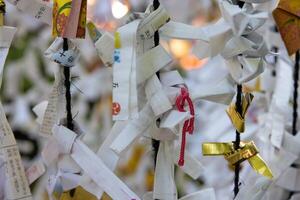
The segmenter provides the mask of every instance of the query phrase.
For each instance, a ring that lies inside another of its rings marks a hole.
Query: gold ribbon
[[[251,93],[247,93],[244,95],[242,95],[242,114],[241,114],[237,111],[235,103],[232,103],[228,108],[226,111],[232,123],[236,129],[239,133],[243,133],[245,130],[245,116],[250,105],[254,97]]]
[[[0,26],[3,26],[4,24],[4,16],[6,8],[6,6],[4,0],[0,0]]]
[[[114,34],[115,38],[115,47],[116,49],[120,49],[121,47],[121,37],[119,32],[115,32],[115,36]]]
[[[234,144],[233,142],[227,143],[216,143],[218,142],[210,143],[206,143],[202,144],[202,152],[204,156],[216,156],[223,155],[228,162],[232,165],[234,166],[236,163],[240,162],[240,163],[246,160],[248,161],[251,166],[257,173],[269,178],[273,178],[272,172],[263,159],[260,157],[259,152],[253,141],[249,141],[251,142],[241,142],[240,147],[240,149],[236,150],[234,148]]]

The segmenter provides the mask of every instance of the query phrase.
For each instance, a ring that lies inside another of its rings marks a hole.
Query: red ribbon
[[[195,116],[194,106],[192,101],[189,95],[188,89],[184,87],[182,88],[181,89],[181,94],[177,97],[176,102],[176,106],[179,112],[186,112],[185,108],[184,110],[184,107],[187,101],[190,113],[192,117],[184,122],[183,128],[182,131],[182,139],[181,144],[180,155],[178,163],[179,166],[183,166],[184,164],[184,158],[186,142],[186,133],[188,133],[191,135],[193,134],[194,128],[194,114]]]

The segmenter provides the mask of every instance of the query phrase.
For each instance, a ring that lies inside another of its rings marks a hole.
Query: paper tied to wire
[[[23,165],[17,144],[13,133],[9,125],[7,120],[1,103],[0,106],[0,116],[1,120],[0,127],[0,154],[3,159],[3,162],[0,168],[2,174],[4,170],[4,180],[5,185],[4,192],[5,199],[19,200],[18,199],[32,200],[31,193]]]
[[[167,78],[166,74],[170,73],[175,75],[175,77],[178,77],[178,72],[174,74],[173,72],[166,72],[161,74],[160,81],[155,74],[149,79],[147,81],[145,85],[145,91],[147,99],[147,102],[139,113],[139,117],[137,119],[131,120],[129,122],[112,144],[111,147],[118,154],[126,151],[137,138],[141,137],[144,133],[146,131],[153,126],[158,118],[161,118],[161,123],[160,128],[169,128],[170,130],[176,132],[172,134],[177,134],[177,129],[174,129],[177,125],[185,121],[187,116],[189,118],[190,116],[186,115],[186,112],[182,112],[179,114],[186,117],[168,118],[175,120],[172,122],[167,122],[171,124],[167,125],[164,121],[169,117],[169,114],[176,115],[176,113],[171,111],[172,109],[176,110],[173,106],[177,97],[180,93],[180,87],[171,87],[182,83],[183,79],[178,79],[172,82],[164,81],[164,77],[168,80],[173,80]],[[171,93],[166,92],[162,83],[167,83],[172,85],[166,85],[166,89]],[[175,90],[175,94],[171,91]],[[169,126],[172,125],[172,127]]]
[[[14,5],[20,10],[23,12],[32,16],[36,19],[41,21],[49,25],[51,25],[52,21],[52,6],[50,2],[51,1],[35,0],[8,0],[6,1]]]
[[[170,20],[170,17],[168,13],[163,6],[159,6],[158,8],[154,10],[153,5],[151,5],[148,7],[150,11],[148,14],[147,11],[140,24],[139,23],[139,28],[138,35],[142,40],[147,39],[153,38],[154,37],[154,33],[157,31]]]
[[[245,130],[245,117],[249,107],[254,97],[251,93],[247,93],[244,95],[242,95],[242,113],[240,114],[237,110],[235,103],[232,103],[228,108],[226,111],[232,123],[236,129],[239,133],[243,133]]]
[[[68,153],[71,157],[90,178],[102,189],[113,199],[134,199],[139,200],[140,198],[133,192],[112,172],[95,153],[88,148],[84,143],[79,140],[74,132],[70,130],[63,126],[54,126],[53,130],[53,134],[60,147],[62,147],[63,153]]]
[[[273,12],[273,16],[279,31],[289,54],[290,55],[294,54],[296,51],[300,49],[300,26],[299,28],[300,20],[300,2],[297,0],[280,0],[278,6]]]
[[[139,114],[139,108],[137,87],[162,68],[171,62],[171,57],[160,45],[154,48],[153,39],[148,39],[153,37],[155,31],[166,23],[167,14],[159,15],[163,11],[159,9],[151,12],[142,19],[137,19],[119,28],[114,36],[113,71],[113,120],[125,120],[137,118]],[[147,36],[141,38],[137,37],[141,34],[147,34]],[[97,48],[100,55],[104,47]],[[103,37],[110,37],[104,34]],[[101,42],[101,38],[97,41]],[[104,54],[101,56],[105,58]],[[108,40],[102,40],[103,41],[110,41]]]
[[[249,141],[251,142],[241,142],[240,149],[236,150],[234,148],[234,144],[233,142],[227,143],[203,143],[202,146],[202,151],[204,156],[216,156],[223,155],[230,165],[234,166],[235,164],[239,162],[239,163],[247,160],[253,169],[253,170],[262,175],[268,178],[273,178],[272,172],[271,171],[263,159],[260,157],[259,152],[253,141]]]
[[[228,75],[221,80],[219,81],[215,84],[209,84],[202,86],[202,85],[197,88],[198,89],[191,88],[191,96],[193,100],[193,101],[204,100],[222,104],[227,105],[229,105],[232,101],[232,100],[236,93],[234,86],[234,82],[230,76]]]
[[[59,68],[59,69],[55,74],[55,81],[51,92],[49,95],[48,100],[47,102],[43,102],[37,105],[34,109],[38,117],[39,122],[41,122],[40,125],[40,134],[45,137],[48,137],[52,135],[52,128],[54,125],[59,123],[59,121],[63,116],[65,112],[65,92],[64,81],[63,68]]]
[[[78,60],[80,55],[79,52],[79,50],[73,42],[69,40],[68,43],[69,47],[68,50],[64,51],[63,48],[63,39],[61,38],[56,38],[54,42],[51,45],[45,52],[44,55],[51,60],[63,66],[69,67],[73,67]]]
[[[62,37],[71,39],[80,38],[84,38],[85,36],[86,19],[87,7],[87,0],[54,0],[53,5],[52,31],[52,35],[55,37]]]
[[[143,136],[154,138],[160,140],[160,145],[157,159],[153,197],[155,199],[177,199],[177,193],[174,181],[174,164],[178,165],[182,170],[193,178],[197,178],[203,171],[203,167],[199,161],[198,161],[186,152],[182,157],[182,147],[174,144],[177,139],[179,134],[183,129],[183,125],[185,122],[193,117],[188,110],[183,112],[175,107],[176,100],[181,94],[182,86],[184,82],[182,78],[177,71],[171,71],[167,72],[160,72],[160,81],[156,75],[152,75],[146,82],[145,89],[146,96],[148,101],[140,112],[138,119],[130,120],[128,123],[120,132],[118,136],[112,141],[110,148],[117,154],[121,155],[129,149],[137,139]],[[184,165],[179,165],[178,160],[184,156],[185,160]],[[156,121],[159,117],[161,120],[159,126],[157,126]],[[184,107],[188,105],[184,102]]]
[[[220,1],[219,5],[221,10],[222,17],[216,24],[210,25],[207,27],[201,28],[206,35],[207,41],[203,40],[199,40],[194,50],[195,54],[200,58],[211,57],[221,54],[224,59],[226,60],[229,71],[233,79],[239,84],[250,81],[263,72],[264,68],[264,58],[269,52],[262,36],[257,33],[256,30],[263,25],[268,17],[267,13],[255,11],[253,7],[249,4],[246,9],[240,9],[237,5],[233,5],[226,1]]]

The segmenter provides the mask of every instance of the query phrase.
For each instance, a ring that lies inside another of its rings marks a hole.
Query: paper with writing
[[[68,67],[73,67],[78,60],[79,56],[79,50],[74,43],[70,40],[68,42],[68,50],[66,51],[63,50],[63,39],[61,38],[56,38],[54,42],[51,45],[45,52],[44,55],[51,60],[61,65]]]
[[[138,115],[137,89],[136,80],[136,71],[137,67],[136,58],[136,37],[138,26],[140,21],[137,20],[119,28],[117,33],[115,33],[115,51],[114,55],[113,78],[113,100],[114,104],[118,104],[120,108],[118,113],[114,113],[113,120],[126,120],[136,118]]]
[[[14,5],[19,9],[24,12],[32,16],[36,19],[48,24],[49,25],[51,25],[52,21],[52,6],[50,3],[50,2],[39,0],[6,0],[10,3]]]
[[[8,123],[3,109],[0,103],[0,116],[1,120],[0,125],[0,150],[3,157],[4,163],[4,167],[0,169],[5,170],[5,198],[13,200],[22,199],[30,200],[32,199],[30,190],[29,186],[20,155],[14,136],[10,127]]]
[[[9,49],[10,46],[14,36],[17,30],[16,28],[12,27],[5,26],[1,26],[0,29],[0,88],[2,84],[2,79],[4,66]]]
[[[48,137],[52,135],[52,129],[54,125],[54,124],[58,123],[62,116],[63,116],[65,108],[64,109],[65,101],[64,95],[65,91],[65,90],[63,86],[64,77],[63,79],[62,69],[59,69],[55,76],[55,80],[52,91],[51,92],[48,101],[47,107],[44,115],[42,124],[40,130],[40,134],[43,136]]]
[[[138,28],[139,28],[139,31],[138,36],[142,38],[140,39],[148,39],[153,38],[155,32],[170,20],[170,17],[166,10],[161,6],[159,6],[159,7],[151,12],[143,18]]]
[[[28,180],[29,184],[31,184],[36,180],[42,175],[45,173],[46,169],[44,163],[43,164],[42,160],[39,160],[35,162],[34,163],[31,167],[26,170],[26,176]]]

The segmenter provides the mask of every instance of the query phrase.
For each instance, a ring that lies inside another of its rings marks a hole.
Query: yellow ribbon
[[[116,49],[120,49],[121,47],[121,40],[120,33],[119,32],[115,32],[115,36],[114,34],[115,38],[115,47]]]
[[[243,162],[243,161],[247,160],[251,166],[257,173],[269,178],[273,178],[272,172],[263,159],[260,157],[259,152],[253,141],[249,141],[251,142],[241,142],[240,149],[236,150],[234,148],[234,144],[233,142],[227,143],[206,143],[202,144],[202,152],[204,156],[214,156],[223,155],[228,162],[232,165],[234,165],[239,162]]]
[[[251,93],[246,93],[246,94],[242,96],[242,114],[241,114],[236,110],[236,106],[235,103],[232,103],[228,108],[226,111],[232,123],[236,129],[239,133],[243,133],[245,130],[245,116],[250,105],[254,97]]]
[[[6,6],[4,0],[0,0],[0,26],[3,26],[4,24],[4,16],[6,8]]]

